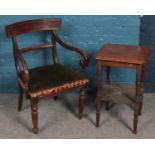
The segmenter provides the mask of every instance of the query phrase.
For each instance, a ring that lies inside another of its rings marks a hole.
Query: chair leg
[[[108,111],[109,109],[109,102],[106,102],[105,105],[105,110]]]
[[[26,91],[25,95],[26,99],[30,99],[30,97],[28,93]]]
[[[87,90],[85,85],[84,87],[80,89],[80,93],[79,102],[79,119],[81,119],[83,115],[83,113],[84,105],[86,96],[86,92]]]
[[[38,110],[37,106],[38,100],[35,98],[31,98],[31,106],[32,116],[33,130],[34,133],[37,134],[39,130],[38,127],[38,111],[36,110]]]
[[[54,96],[53,99],[56,100],[58,99],[58,96]]]
[[[21,86],[19,84],[19,88],[18,101],[18,111],[22,111],[22,107],[23,97],[23,90]]]

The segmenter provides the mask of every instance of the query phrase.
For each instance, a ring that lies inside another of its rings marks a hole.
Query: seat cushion
[[[72,70],[68,68],[63,65],[59,64],[51,64],[53,65],[49,65],[41,67],[34,68],[29,70],[30,77],[29,86],[29,92],[32,93],[41,92],[39,91],[47,90],[53,88],[69,83],[73,83],[77,81],[84,80],[87,78],[82,74],[78,72]]]

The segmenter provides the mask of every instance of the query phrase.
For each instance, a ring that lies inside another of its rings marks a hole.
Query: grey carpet
[[[101,124],[100,128],[95,128],[95,114],[94,97],[89,96],[85,107],[84,116],[82,120],[77,119],[78,101],[78,94],[73,94],[69,93],[64,95],[59,96],[58,100],[56,101],[51,98],[44,100],[39,101],[39,126],[40,130],[37,135],[33,134],[31,130],[32,125],[31,122],[31,113],[29,104],[28,100],[24,99],[23,111],[18,113],[17,108],[17,94],[0,94],[0,138],[53,138],[72,138],[77,139],[82,138],[90,138],[94,139],[98,138],[102,139],[107,138],[155,138],[155,94],[144,94],[144,104],[143,109],[142,116],[139,117],[138,131],[137,135],[132,134],[131,130],[133,122],[133,110],[129,106],[120,104],[114,105],[109,111],[105,111],[103,105],[101,111]]]

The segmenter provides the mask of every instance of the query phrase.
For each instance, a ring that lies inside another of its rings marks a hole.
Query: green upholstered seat
[[[62,85],[68,83],[74,82],[80,80],[86,79],[86,77],[82,74],[78,72],[72,70],[68,68],[63,65],[59,64],[51,64],[53,65],[49,65],[35,68],[29,70],[30,77],[29,86],[29,92],[33,93],[47,89],[48,89]]]

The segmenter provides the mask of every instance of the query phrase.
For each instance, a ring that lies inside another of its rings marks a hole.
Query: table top
[[[150,51],[150,49],[146,47],[142,46],[123,45],[119,44],[106,44],[96,53],[95,58],[96,60],[111,61],[120,62],[136,64],[145,64],[148,58]]]

